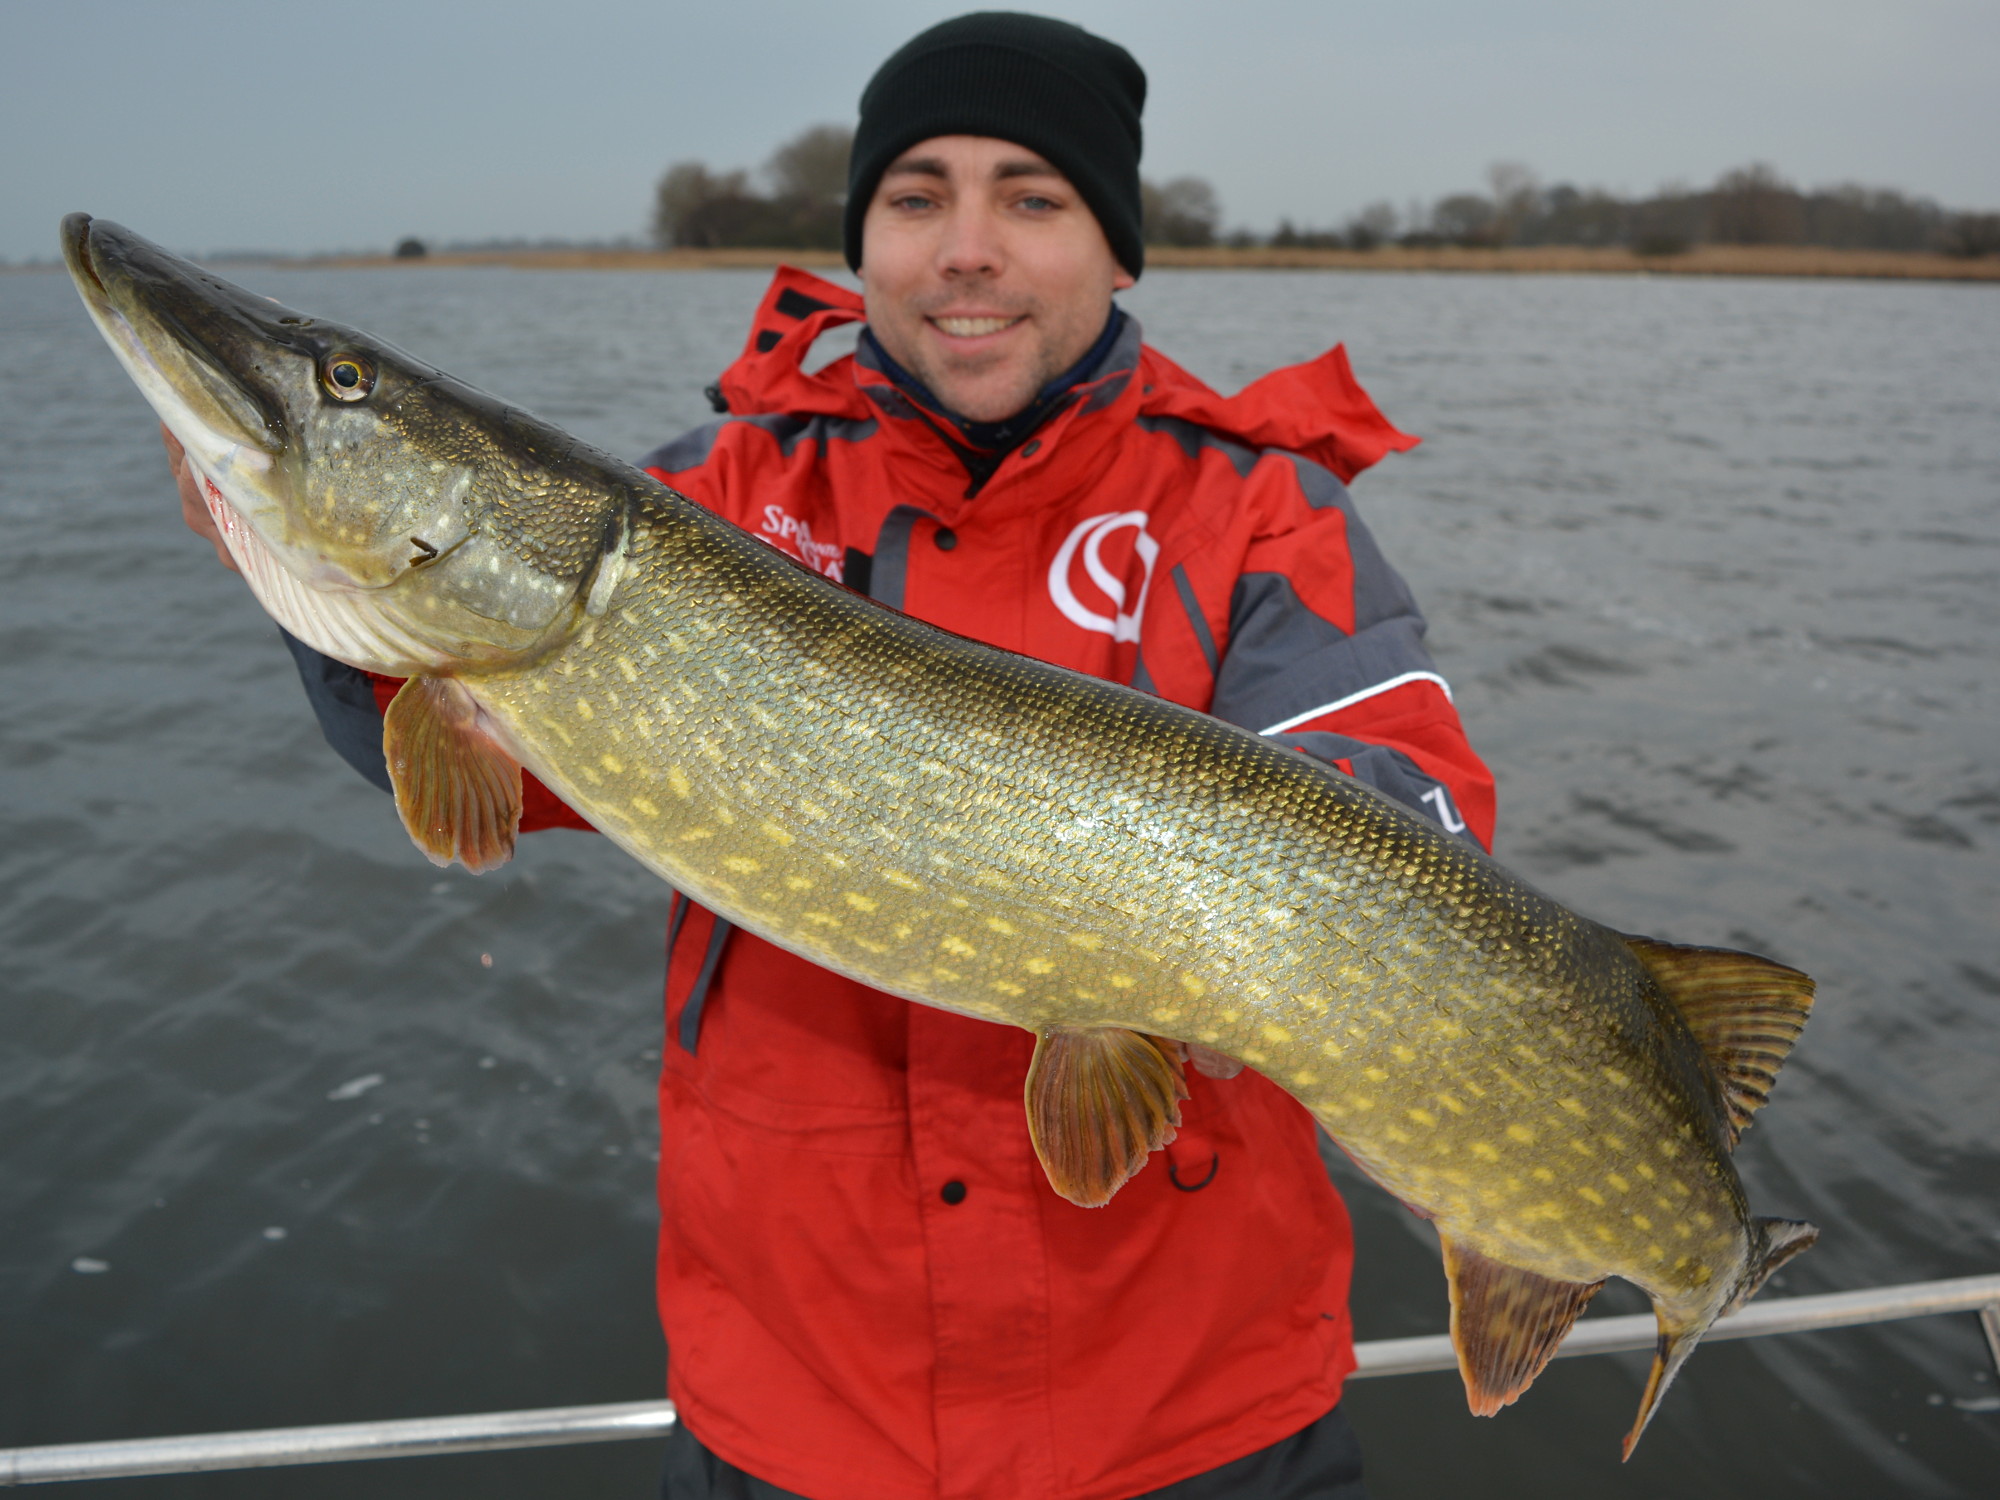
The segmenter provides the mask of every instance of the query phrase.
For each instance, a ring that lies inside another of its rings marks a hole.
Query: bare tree
[[[1431,212],[1432,230],[1446,241],[1465,246],[1487,246],[1493,244],[1496,219],[1495,209],[1492,201],[1478,194],[1456,194],[1440,199]]]
[[[656,184],[652,228],[652,239],[662,248],[715,243],[700,233],[699,224],[712,204],[720,200],[741,200],[748,196],[748,176],[740,170],[717,175],[700,161],[682,161],[671,166]]]
[[[1143,236],[1148,244],[1194,247],[1211,246],[1217,238],[1222,216],[1220,202],[1212,185],[1200,177],[1182,176],[1161,185],[1141,179]]]
[[[809,127],[777,148],[763,169],[778,198],[793,198],[812,205],[838,205],[844,203],[848,186],[849,161],[853,140],[853,129],[843,125],[823,124]]]
[[[1711,190],[1708,238],[1721,243],[1750,244],[1797,244],[1805,239],[1804,205],[1800,193],[1767,163],[1757,163],[1725,173]]]
[[[1490,232],[1493,244],[1511,243],[1523,227],[1534,217],[1541,205],[1541,191],[1538,177],[1529,166],[1516,161],[1497,161],[1488,166],[1487,175],[1495,216]]]
[[[1393,203],[1383,200],[1368,205],[1348,222],[1344,234],[1347,244],[1358,251],[1372,249],[1394,238],[1398,229],[1399,217]]]

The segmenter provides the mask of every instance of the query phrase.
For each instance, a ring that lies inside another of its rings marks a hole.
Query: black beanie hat
[[[978,12],[941,23],[910,40],[881,66],[864,91],[851,155],[843,244],[849,267],[861,269],[863,219],[882,176],[901,153],[923,140],[945,135],[975,135],[1011,141],[1034,151],[1062,171],[1092,209],[1119,264],[1134,277],[1141,273],[1144,259],[1139,176],[1146,75],[1127,50],[1066,22],[1013,12]]]

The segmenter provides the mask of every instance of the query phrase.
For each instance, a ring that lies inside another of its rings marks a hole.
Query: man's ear
[[[1120,266],[1114,279],[1113,290],[1120,291],[1129,289],[1135,286],[1137,278]]]

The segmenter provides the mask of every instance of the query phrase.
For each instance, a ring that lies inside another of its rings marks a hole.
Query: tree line
[[[1545,186],[1528,166],[1503,161],[1488,168],[1486,192],[1452,193],[1429,203],[1376,202],[1337,225],[1313,228],[1285,219],[1267,236],[1242,228],[1224,230],[1221,200],[1210,182],[1194,176],[1142,181],[1143,228],[1147,244],[1172,247],[1309,248],[1568,246],[1624,247],[1646,255],[1673,255],[1702,244],[1777,245],[1942,252],[1962,256],[2000,254],[2000,213],[1953,212],[1928,199],[1852,183],[1804,191],[1761,162],[1725,172],[1707,189],[1671,186],[1643,199],[1562,183]],[[670,166],[656,185],[651,230],[661,248],[839,249],[852,130],[840,125],[816,125],[781,145],[760,169],[761,189],[746,170],[717,171],[692,159]]]

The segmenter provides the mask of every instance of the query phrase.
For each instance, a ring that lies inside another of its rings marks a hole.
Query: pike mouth
[[[89,252],[89,232],[93,219],[88,213],[67,214],[61,224],[61,242],[66,262],[77,277],[88,280],[96,289],[100,297],[108,300],[109,293],[100,276]]]

